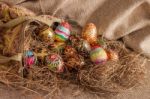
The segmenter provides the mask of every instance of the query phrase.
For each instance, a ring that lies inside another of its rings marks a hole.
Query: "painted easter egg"
[[[119,58],[118,53],[116,53],[116,52],[112,50],[108,50],[107,53],[109,59],[115,61],[117,61]]]
[[[68,40],[68,39],[70,35],[70,29],[71,27],[69,23],[67,22],[62,22],[62,24],[61,22],[59,26],[58,24],[58,26],[55,30],[55,40],[58,41],[64,41]]]
[[[50,28],[45,29],[41,30],[39,34],[38,35],[40,40],[41,40],[48,43],[53,43],[54,41],[54,31]]]
[[[64,67],[63,64],[64,64],[62,59],[60,55],[53,53],[54,54],[49,54],[48,57],[47,55],[45,59],[46,63],[46,64],[51,71],[55,72],[60,73],[64,71]]]
[[[36,57],[33,51],[29,50],[28,50],[24,52],[23,57],[23,66],[26,68],[31,68],[36,62]]]
[[[92,49],[90,53],[90,57],[92,62],[96,64],[100,64],[105,62],[106,60],[107,62],[108,57],[106,52],[102,47],[98,46],[94,46],[93,48],[92,46]]]
[[[96,26],[92,23],[87,24],[83,29],[82,34],[83,39],[87,40],[89,43],[93,45],[93,44],[97,43],[97,31]]]

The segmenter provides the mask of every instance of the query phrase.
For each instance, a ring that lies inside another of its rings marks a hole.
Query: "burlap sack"
[[[17,4],[25,7],[29,9],[30,9],[38,14],[48,14],[53,15],[59,17],[76,20],[79,24],[79,25],[84,26],[87,22],[92,22],[96,24],[98,29],[98,33],[103,34],[107,39],[111,40],[115,40],[123,37],[126,45],[134,50],[144,54],[147,56],[150,56],[150,32],[149,28],[150,24],[150,0],[85,0],[35,0],[0,0],[3,1],[8,2],[11,4]]]

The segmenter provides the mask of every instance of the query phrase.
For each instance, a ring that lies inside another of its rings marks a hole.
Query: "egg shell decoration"
[[[54,41],[54,31],[50,28],[46,28],[48,29],[44,29],[40,31],[39,35],[39,39],[40,39],[45,42],[49,43],[53,43]]]
[[[91,51],[90,54],[91,61],[96,64],[100,64],[106,62],[108,58],[106,51],[101,47],[99,46],[94,46]]]
[[[119,60],[118,52],[117,54],[116,52],[112,50],[109,50],[107,51],[108,59],[115,61]]]
[[[83,39],[87,40],[89,43],[93,45],[93,44],[97,43],[97,31],[96,26],[92,23],[87,24],[83,29],[82,34]]]
[[[48,54],[50,55],[46,56],[46,64],[51,71],[58,73],[60,73],[64,71],[64,67],[63,64],[64,64],[62,59],[60,55],[54,53],[52,54]]]
[[[64,41],[68,40],[68,39],[70,35],[70,29],[71,27],[69,23],[67,22],[63,22],[61,23],[59,24],[61,25],[58,25],[55,31],[55,40],[58,41]]]
[[[86,52],[90,52],[91,50],[91,46],[87,41],[82,39],[82,41],[81,39],[77,46],[78,50]]]
[[[24,52],[23,57],[23,65],[24,67],[29,69],[30,68],[36,63],[36,57],[33,51],[29,50],[28,50]]]

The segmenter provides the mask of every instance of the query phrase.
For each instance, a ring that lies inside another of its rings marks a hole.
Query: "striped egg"
[[[87,40],[92,46],[94,44],[97,43],[97,31],[96,26],[92,23],[87,24],[83,29],[82,34],[83,39]]]
[[[91,51],[90,54],[91,61],[96,64],[100,64],[105,62],[108,58],[106,51],[101,47],[99,46],[94,46]]]
[[[58,41],[65,41],[69,38],[70,34],[70,27],[71,27],[68,22],[62,22],[55,30],[55,40]]]
[[[45,57],[46,64],[51,71],[58,73],[60,73],[64,71],[63,61],[60,55],[53,53],[51,55],[50,53],[47,57],[46,55],[46,59]]]

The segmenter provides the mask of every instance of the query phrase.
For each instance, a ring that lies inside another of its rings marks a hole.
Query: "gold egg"
[[[54,32],[51,28],[47,28],[49,29],[46,29],[40,32],[39,34],[39,38],[43,41],[49,43],[53,43],[54,41]]]
[[[95,44],[97,41],[97,31],[96,26],[92,23],[87,24],[83,29],[82,34],[83,39],[87,40],[90,44]]]

